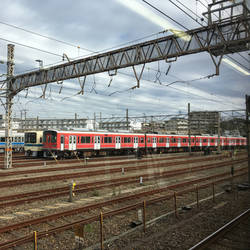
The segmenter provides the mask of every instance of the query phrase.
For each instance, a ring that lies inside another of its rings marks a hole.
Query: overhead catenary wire
[[[168,1],[173,4],[175,6],[180,10],[183,12],[193,20],[203,27],[205,26],[197,20],[188,13],[175,3],[171,0]],[[199,15],[194,14],[197,16]],[[180,2],[178,0],[176,1]],[[182,4],[183,6],[185,5],[183,4]],[[187,8],[186,5],[185,7]],[[191,11],[189,8],[188,9]],[[192,12],[194,13],[193,10]]]
[[[148,2],[146,0],[142,0],[142,1],[154,9],[160,13],[174,22],[183,28],[187,30],[188,30],[185,26],[171,17],[159,9]]]
[[[71,43],[60,40],[56,38],[54,38],[50,36],[44,35],[37,32],[32,31],[27,29],[25,29],[21,27],[11,24],[1,21],[0,20],[0,24],[1,24],[17,29],[21,30],[34,35],[38,36],[54,41],[67,45],[73,47],[83,50],[90,52],[92,52],[89,49],[83,48],[77,45],[75,45]]]
[[[35,50],[45,53],[55,56],[62,58],[62,55],[58,54],[56,54],[56,53],[41,49],[28,45],[27,45],[17,42],[2,38],[0,38],[0,40],[1,40],[11,43],[24,47],[25,47]]]

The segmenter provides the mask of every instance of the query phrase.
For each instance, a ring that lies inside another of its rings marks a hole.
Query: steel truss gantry
[[[13,77],[11,86],[13,93],[17,93],[22,90],[29,87],[41,85],[49,83],[62,81],[68,79],[80,77],[103,72],[112,71],[123,68],[152,62],[160,60],[167,60],[182,56],[207,51],[212,56],[217,56],[236,52],[249,50],[250,38],[250,16],[248,11],[248,15],[239,16],[233,20],[222,21],[218,23],[214,23],[209,26],[187,31],[186,33],[179,36],[175,35],[166,36],[161,38],[133,45],[104,53],[65,63],[55,66],[34,71]]]

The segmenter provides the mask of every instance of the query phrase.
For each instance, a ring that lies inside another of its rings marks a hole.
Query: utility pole
[[[220,119],[221,121],[220,116],[220,112],[218,112],[218,140],[217,153],[220,154],[221,152],[221,146],[220,143],[221,145],[220,140],[221,132]]]
[[[191,154],[191,135],[190,120],[190,103],[188,103],[188,146],[189,154]]]
[[[27,124],[26,119],[26,110],[27,112],[26,108],[24,111],[25,119],[24,129],[26,130],[27,125],[26,122]]]
[[[96,113],[94,113],[94,122],[93,127],[94,125],[94,131],[96,131]]]
[[[36,122],[36,129],[39,130],[39,117],[37,115]]]
[[[5,157],[4,168],[7,169],[12,167],[12,143],[10,135],[12,132],[12,120],[11,122],[12,114],[12,101],[13,97],[11,89],[11,78],[13,77],[14,65],[14,45],[12,44],[8,44],[8,50],[7,55],[8,53],[7,64],[7,78],[6,101],[6,105],[5,126],[5,144],[6,142],[5,149]]]
[[[129,130],[129,124],[128,113],[128,109],[126,109],[126,122],[127,130]]]
[[[77,113],[75,113],[75,129],[77,126]]]
[[[249,129],[249,121],[250,105],[250,96],[246,95],[246,124],[247,140],[247,145],[248,161],[248,181],[250,184],[250,146]]]

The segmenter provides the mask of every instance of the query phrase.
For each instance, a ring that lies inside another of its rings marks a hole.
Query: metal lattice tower
[[[7,86],[6,93],[6,104],[5,129],[5,141],[6,145],[5,150],[5,159],[4,168],[11,168],[12,166],[12,140],[11,136],[12,130],[12,103],[13,95],[11,89],[11,78],[13,77],[14,69],[14,45],[10,44],[8,44],[8,48],[7,69],[7,81],[6,88]]]

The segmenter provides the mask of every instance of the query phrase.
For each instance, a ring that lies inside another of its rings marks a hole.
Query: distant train
[[[126,133],[100,132],[65,131],[51,130],[45,131],[36,131],[25,133],[25,138],[30,138],[30,140],[25,141],[25,149],[26,155],[30,155],[37,156],[42,155],[45,157],[53,156],[59,158],[74,156],[76,154],[79,156],[86,156],[102,154],[122,154],[130,152],[135,152],[139,151],[143,153],[148,152],[169,152],[188,151],[189,139],[187,135],[176,135],[154,134]],[[219,140],[217,136],[203,135],[201,136],[191,136],[191,151],[198,151],[206,149],[216,150]],[[220,145],[222,149],[228,149],[244,147],[246,146],[246,138],[242,137],[220,137]]]
[[[12,150],[15,151],[22,151],[24,147],[24,133],[16,132],[17,131],[12,131],[10,136],[12,141]],[[4,152],[5,149],[6,143],[5,131],[0,131],[0,152]]]

